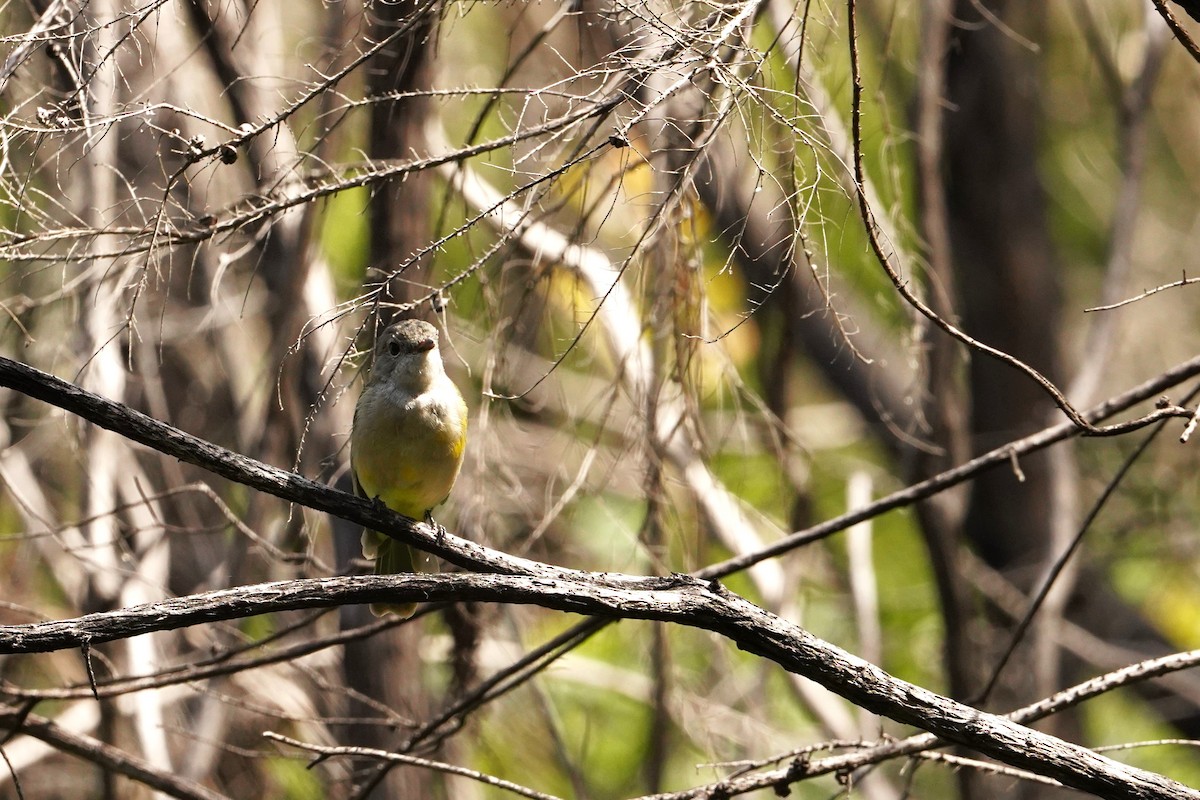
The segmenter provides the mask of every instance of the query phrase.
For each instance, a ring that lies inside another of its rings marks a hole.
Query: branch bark
[[[897,678],[713,583],[682,575],[634,579],[602,573],[582,573],[538,564],[535,575],[468,574],[340,577],[276,582],[206,593],[72,619],[0,628],[0,653],[27,653],[69,648],[163,630],[268,612],[354,603],[445,600],[533,604],[561,611],[667,622],[713,631],[749,652],[817,682],[868,710],[925,730],[1009,764],[1107,798],[1199,798],[1200,793],[1167,778],[1118,763],[1092,751],[941,696]],[[612,584],[637,583],[637,588]]]
[[[68,411],[128,439],[251,488],[372,529],[473,571],[528,575],[541,564],[478,545],[390,511],[386,507],[226,449],[22,363],[0,356],[0,384]],[[706,579],[722,578],[762,561],[843,530],[855,523],[907,505],[962,482],[986,470],[1075,435],[1091,435],[1073,422],[1060,424],[1002,446],[932,478],[888,495],[855,511],[795,533],[760,549],[704,568],[696,576]],[[1200,355],[1167,370],[1136,387],[1102,402],[1082,415],[1096,423],[1200,374]],[[1104,428],[1107,435],[1135,430],[1171,416],[1190,419],[1195,412],[1163,401],[1155,411],[1137,419]]]
[[[692,576],[646,577],[576,571],[506,555],[398,515],[381,506],[224,449],[26,365],[0,357],[0,384],[56,405],[126,437],[246,485],[392,535],[469,569],[506,575],[358,576],[278,582],[212,592],[68,620],[0,628],[0,653],[29,653],[83,646],[146,633],[288,609],[317,608],[351,603],[446,600],[527,603],[568,612],[664,621],[714,631],[747,650],[817,682],[868,710],[918,727],[1016,766],[1055,778],[1072,787],[1114,798],[1199,798],[1200,794],[1164,777],[1129,768],[1087,750],[903,682],[714,584]],[[1179,366],[1095,410],[1110,414],[1200,372],[1200,357]],[[1161,413],[1191,415],[1186,409],[1160,408]]]
[[[12,734],[21,733],[42,741],[61,751],[95,764],[104,769],[124,776],[153,789],[162,794],[182,800],[228,800],[226,796],[179,776],[166,773],[143,760],[97,739],[70,732],[48,719],[26,713],[27,707],[0,705],[0,730],[8,729],[10,734],[0,737],[0,742],[6,741]]]

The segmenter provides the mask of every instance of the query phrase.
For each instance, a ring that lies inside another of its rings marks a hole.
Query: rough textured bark
[[[379,504],[342,492],[293,472],[282,470],[213,444],[29,366],[0,356],[0,385],[58,407],[133,441],[261,492],[320,511],[378,531],[464,567],[505,572],[519,572],[529,560],[504,555],[458,537],[440,536],[425,524],[407,520]],[[758,561],[778,555],[889,510],[910,505],[929,494],[970,479],[1019,456],[1038,451],[1079,433],[1073,423],[1062,423],[1019,441],[1011,442],[933,480],[899,490],[860,509],[762,547],[759,551],[709,565],[696,573],[699,578],[712,579],[725,577]],[[1109,399],[1084,414],[1096,423],[1200,374],[1200,356],[1163,372],[1153,379]],[[1191,418],[1193,411],[1172,405],[1132,422],[1139,427],[1170,417]]]
[[[1005,717],[982,712],[903,681],[731,593],[715,583],[681,575],[659,578],[631,578],[608,573],[583,573],[538,564],[531,575],[485,575],[477,574],[338,577],[273,583],[163,601],[150,606],[128,608],[72,620],[0,628],[0,653],[20,649],[53,649],[211,620],[237,618],[260,610],[324,607],[347,602],[417,598],[534,603],[563,611],[673,622],[714,631],[743,649],[807,677],[851,699],[856,705],[926,730],[1000,760],[1110,799],[1200,798],[1200,793],[1162,776],[1124,765],[1087,749],[1025,727]]]
[[[255,488],[424,545],[466,568],[507,574],[520,580],[489,582],[479,575],[328,578],[244,587],[124,609],[82,619],[4,628],[0,652],[26,652],[90,644],[149,632],[285,609],[323,607],[380,600],[435,599],[528,602],[575,613],[606,613],[692,625],[726,635],[742,649],[761,655],[840,693],[865,708],[933,732],[1017,766],[1032,767],[1067,784],[1110,797],[1200,797],[1164,778],[1126,769],[1092,753],[900,681],[717,586],[708,575],[646,578],[607,573],[583,573],[509,556],[448,534],[440,535],[415,522],[407,522],[381,506],[228,451],[21,364],[0,357],[0,384],[55,404],[122,435]],[[1160,393],[1166,379],[1162,377],[1128,396],[1130,402]],[[1200,358],[1184,369],[1167,373],[1176,381],[1200,371]]]

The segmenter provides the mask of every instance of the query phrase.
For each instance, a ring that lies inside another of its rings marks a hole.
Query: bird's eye
[[[401,347],[399,343],[393,340],[388,345],[388,351],[390,355],[394,357],[399,355],[401,351]]]

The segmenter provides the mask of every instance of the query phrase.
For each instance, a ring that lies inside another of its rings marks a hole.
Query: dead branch
[[[72,619],[0,628],[0,653],[39,652],[98,643],[146,633],[288,609],[316,608],[355,603],[447,600],[531,604],[566,612],[668,622],[713,631],[748,651],[817,682],[870,711],[928,731],[949,742],[964,745],[1011,765],[1108,798],[1198,798],[1200,793],[1164,777],[1129,767],[1073,744],[957,702],[898,679],[711,582],[681,575],[658,578],[631,578],[605,573],[585,573],[537,564],[529,575],[452,574],[448,575],[356,576],[276,582],[206,593]]]

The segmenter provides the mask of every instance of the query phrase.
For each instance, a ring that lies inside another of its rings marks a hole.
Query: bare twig
[[[1115,300],[1125,292],[1135,261],[1134,237],[1137,229],[1146,161],[1147,138],[1151,99],[1157,85],[1167,46],[1166,30],[1147,9],[1142,62],[1136,76],[1115,100],[1119,109],[1119,145],[1121,176],[1108,234],[1108,252],[1102,289],[1103,309],[1122,305]],[[1106,373],[1116,341],[1117,316],[1105,315],[1096,320],[1088,332],[1086,341],[1079,351],[1083,354],[1083,363],[1069,385],[1069,393],[1082,403],[1094,397],[1102,376]]]
[[[1096,500],[1067,546],[1050,567],[1030,602],[1027,610],[1012,633],[1007,647],[992,669],[991,677],[978,696],[978,702],[983,703],[995,687],[1006,665],[1022,640],[1029,627],[1069,562],[1080,546],[1084,537],[1126,475],[1162,430],[1164,426],[1160,425],[1152,430],[1123,461]],[[1200,390],[1191,392],[1183,402],[1190,402]],[[1186,441],[1187,432],[1186,428],[1182,440]],[[1189,422],[1188,428],[1194,424]]]
[[[1187,443],[1200,421],[1200,406],[1198,406],[1194,413],[1190,417],[1179,439],[1180,443]]]
[[[61,751],[93,763],[105,769],[129,778],[166,795],[184,800],[227,800],[225,796],[173,774],[156,769],[142,760],[104,742],[67,731],[47,719],[31,714],[25,715],[22,710],[11,706],[0,706],[0,727],[16,726],[15,731],[38,739]]]
[[[589,618],[573,626],[544,644],[525,654],[515,662],[497,671],[412,734],[402,749],[406,751],[418,744],[460,726],[468,713],[505,694],[556,662],[558,658],[564,655],[614,621],[614,618]]]
[[[855,0],[848,0],[848,41],[852,78],[851,124],[856,182],[859,188],[856,194],[860,215],[874,255],[894,287],[904,300],[945,333],[973,350],[995,359],[1021,372],[1038,384],[1072,422],[1092,435],[1100,435],[1112,432],[1109,428],[1098,428],[1072,405],[1057,386],[1037,370],[1019,359],[972,337],[936,311],[915,294],[906,278],[898,271],[879,237],[879,227],[864,190],[866,180],[862,144],[862,95],[863,89],[858,52]]]
[[[733,796],[769,788],[779,789],[801,780],[831,774],[849,774],[856,770],[897,758],[911,756],[945,744],[932,734],[924,733],[896,741],[890,741],[857,749],[852,752],[792,763],[778,769],[730,778],[718,783],[637,799],[642,800],[705,800],[715,793]],[[1086,700],[1116,689],[1200,665],[1200,650],[1172,655],[1135,664],[1090,680],[1008,714],[1009,719],[1026,724],[1078,705]],[[774,758],[757,762],[754,766],[766,766],[778,760]],[[807,754],[810,750],[800,749],[796,753]]]
[[[1174,35],[1196,61],[1200,63],[1200,48],[1178,21],[1169,9],[1165,0],[1152,0],[1154,5],[1169,27]]]
[[[792,534],[747,557],[736,557],[704,568],[696,573],[701,578],[720,578],[738,571],[758,559],[773,557],[829,536],[854,524],[892,509],[907,506],[946,488],[963,482],[992,467],[1011,463],[1012,459],[1040,450],[1074,436],[1087,434],[1071,422],[1065,422],[1001,446],[930,478],[883,497],[858,509]],[[1159,394],[1164,389],[1200,373],[1200,357],[1182,364],[1135,389],[1097,405],[1085,413],[1086,418],[1097,420],[1106,418],[1116,411]],[[1133,430],[1167,417],[1191,418],[1193,411],[1177,406],[1165,406],[1146,416],[1123,426],[1125,430]]]
[[[915,755],[917,759],[938,763],[943,763],[955,768],[964,768],[1003,776],[1025,781],[1059,787],[1063,785],[1057,781],[1023,770],[1018,770],[993,763],[939,752],[923,752]]]
[[[1138,301],[1167,290],[1185,286],[1200,282],[1200,278],[1187,278],[1185,274],[1180,280],[1171,282],[1145,291],[1138,295],[1104,305],[1091,307],[1084,309],[1085,313],[1113,310]]]
[[[527,787],[480,772],[449,764],[403,754],[370,748],[345,746],[333,747],[304,742],[270,731],[265,731],[263,737],[297,748],[319,754],[321,760],[334,757],[367,757],[383,761],[420,767],[451,775],[463,777],[534,800],[560,800],[555,796],[536,791]]]
[[[45,700],[79,699],[86,697],[107,698],[229,675],[277,664],[291,662],[327,648],[370,637],[405,622],[396,618],[388,618],[375,621],[367,625],[326,636],[311,639],[258,656],[235,658],[218,657],[205,662],[174,668],[166,668],[147,675],[114,678],[91,686],[70,686],[62,688],[29,689],[4,682],[0,684],[0,694],[15,698]],[[261,648],[266,642],[258,641],[252,646]]]

